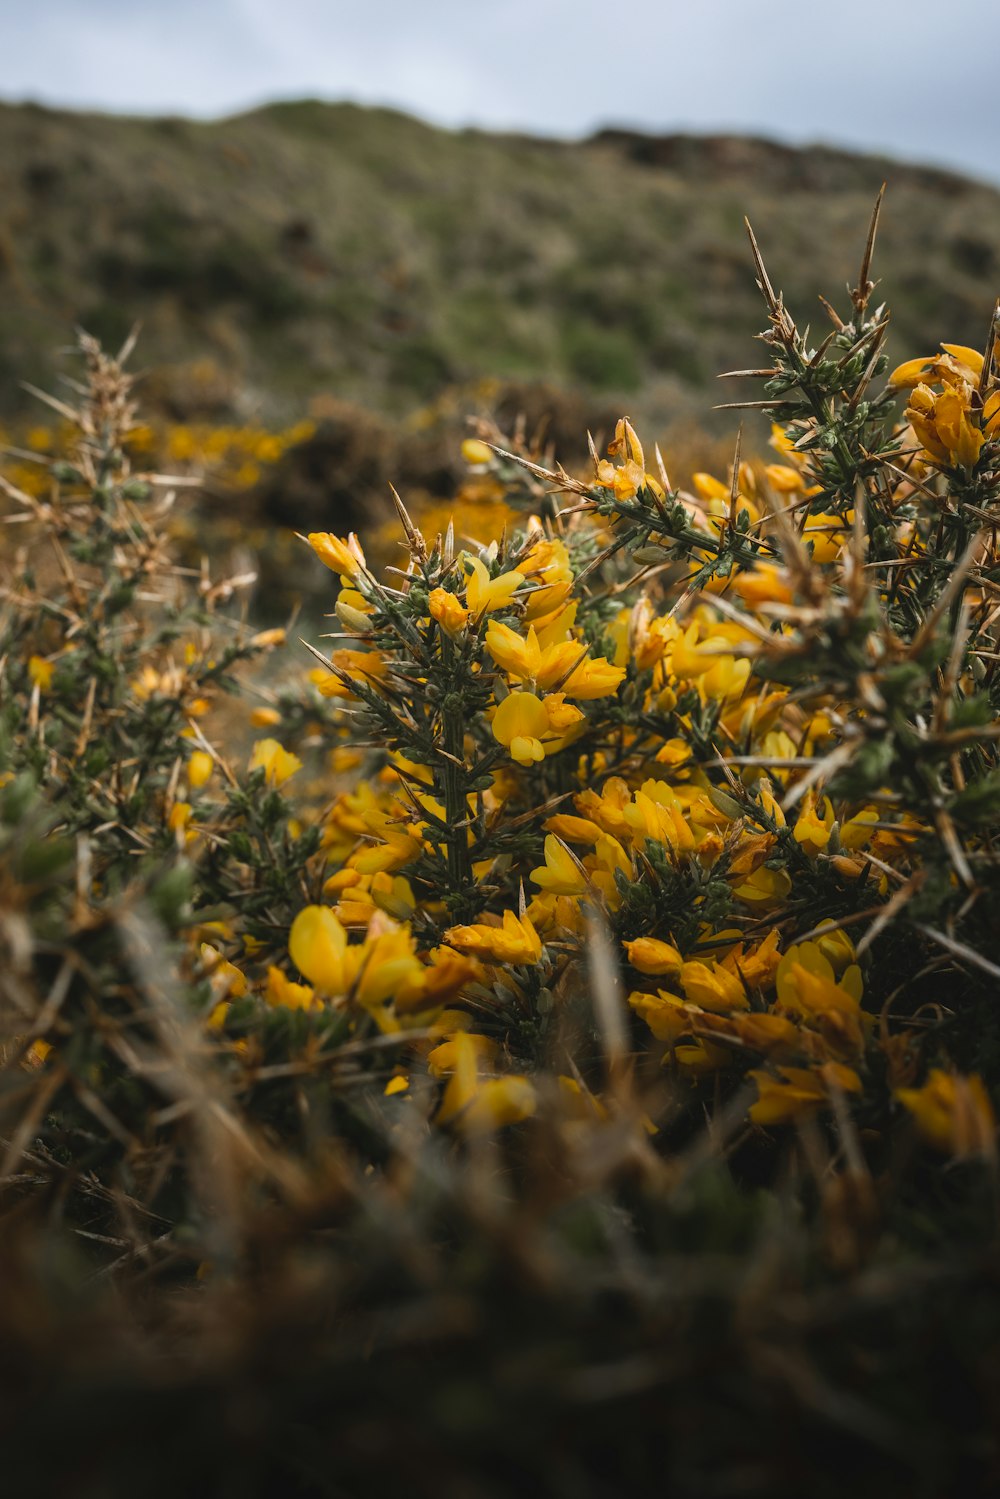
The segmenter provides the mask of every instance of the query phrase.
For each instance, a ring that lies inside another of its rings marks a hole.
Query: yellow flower
[[[715,959],[709,962],[691,961],[683,963],[680,972],[680,980],[685,996],[689,1002],[711,1012],[725,1014],[737,1009],[744,1010],[749,1008],[749,1002],[743,984],[737,975],[727,970]]]
[[[429,595],[428,606],[430,615],[449,636],[458,635],[468,622],[469,612],[460,602],[456,596],[443,588],[437,587]]]
[[[534,622],[544,629],[548,629],[551,624],[560,617],[559,611],[563,608],[572,589],[572,573],[564,579],[548,581],[533,589],[525,598],[523,616],[526,622]],[[563,570],[553,567],[550,572],[555,573]],[[523,563],[520,570],[524,570]]]
[[[834,969],[817,942],[808,942],[790,946],[779,962],[776,974],[777,997],[782,1010],[811,1022],[834,1050],[848,1056],[860,1056],[864,1048],[866,1018],[860,1004],[863,985],[860,969],[854,964],[848,965],[839,981],[835,979]]]
[[[432,1049],[426,1056],[428,1069],[435,1078],[445,1077],[454,1073],[465,1059],[470,1048],[477,1061],[489,1067],[500,1058],[501,1049],[498,1042],[482,1034],[455,1032]]]
[[[424,974],[424,989],[428,1002],[435,1004],[446,1003],[456,997],[464,986],[480,974],[479,966],[474,958],[459,954],[446,945],[432,950],[427,956]]]
[[[683,966],[683,958],[672,944],[646,936],[624,943],[629,963],[640,972],[647,975],[656,976],[670,974],[679,975]]]
[[[282,747],[278,741],[272,738],[266,738],[254,744],[248,768],[250,772],[260,769],[264,770],[267,785],[277,788],[285,784],[302,766],[301,760],[296,756]]]
[[[360,815],[351,812],[352,797],[341,798],[335,808],[351,845],[357,837],[374,838],[376,842],[367,842],[349,855],[348,864],[360,874],[373,875],[381,871],[395,872],[419,855],[423,846],[421,839],[403,823],[405,815],[396,803],[390,813],[375,805],[366,805],[362,798],[366,789],[363,782],[354,805],[360,805]]]
[[[1000,390],[997,390],[985,400],[983,411],[983,429],[987,437],[991,439],[1000,438]]]
[[[416,899],[411,885],[405,877],[382,870],[375,873],[371,881],[371,898],[378,907],[395,920],[404,921],[408,920],[413,916],[416,906]]]
[[[525,597],[524,620],[545,623],[562,607],[571,591],[574,577],[565,543],[557,538],[550,538],[540,533],[526,555],[518,562],[518,570],[538,585]]]
[[[37,655],[32,655],[28,662],[28,671],[31,681],[38,687],[41,692],[46,692],[50,689],[54,673],[54,664]]]
[[[626,674],[625,667],[616,666],[602,657],[586,659],[572,672],[563,685],[566,695],[577,699],[590,700],[609,695],[615,692]]]
[[[751,662],[747,659],[739,660],[731,655],[721,656],[698,681],[699,692],[704,700],[721,702],[739,696],[746,686],[751,670]]]
[[[189,785],[192,789],[199,789],[205,785],[212,776],[214,768],[214,761],[211,755],[204,750],[194,750],[190,757],[187,769],[187,777]]]
[[[350,698],[354,695],[337,673],[342,674],[376,688],[385,679],[388,669],[385,659],[376,651],[366,651],[350,649],[339,649],[330,655],[331,664],[337,668],[336,672],[325,672],[321,667],[310,673],[310,677],[324,698]]]
[[[404,867],[420,854],[423,845],[419,839],[408,833],[387,833],[384,841],[368,844],[351,854],[349,863],[352,868],[365,875],[374,875],[380,872],[394,872]]]
[[[766,778],[762,778],[757,785],[756,795],[764,812],[779,829],[787,826],[784,811],[774,796],[771,784]]]
[[[584,712],[565,701],[565,692],[548,693],[543,700],[550,731],[554,734],[562,736],[569,734],[579,725],[586,721]],[[545,746],[548,753],[560,746]]]
[[[358,874],[357,869],[337,869],[322,882],[322,894],[327,895],[340,895],[347,890],[364,883],[364,875]]]
[[[675,737],[665,741],[655,755],[656,762],[677,768],[689,761],[692,757],[691,747],[683,738]]]
[[[490,620],[485,635],[485,645],[495,663],[511,676],[524,680],[534,681],[540,668],[541,660],[541,649],[534,628],[529,629],[527,637],[523,637],[516,631],[498,621]]]
[[[247,993],[248,985],[245,975],[212,945],[206,942],[200,945],[200,955],[216,1001],[242,997]]]
[[[636,877],[632,862],[622,845],[613,836],[605,835],[597,842],[592,859],[588,859],[588,868],[592,882],[601,893],[610,907],[615,910],[620,906],[621,898],[616,876],[619,872],[630,882]]]
[[[792,880],[785,869],[772,870],[765,865],[761,865],[732,888],[736,897],[748,904],[766,907],[776,905],[789,894],[792,888]]]
[[[787,465],[779,464],[765,465],[765,476],[772,487],[780,493],[801,493],[805,487],[804,479],[800,471]]]
[[[290,981],[281,970],[274,966],[269,966],[265,998],[270,1005],[281,1008],[296,1009],[312,1009],[318,1004],[312,987]]]
[[[361,751],[345,746],[337,746],[330,750],[329,757],[330,767],[335,775],[343,775],[358,769],[363,763],[363,755]]]
[[[529,627],[527,637],[520,636],[517,632],[498,621],[491,621],[486,631],[485,644],[493,659],[510,676],[541,690],[552,687],[569,672],[575,662],[580,661],[585,648],[573,640],[563,640],[549,645],[543,650],[534,626]]]
[[[765,603],[790,603],[794,595],[790,577],[786,571],[772,564],[759,563],[752,568],[741,571],[736,576],[732,584],[733,590],[746,603],[754,608]]]
[[[813,859],[828,847],[835,820],[834,811],[829,798],[822,798],[822,815],[817,809],[817,800],[815,794],[810,790],[805,797],[798,817],[793,829],[793,838],[802,846],[804,854]]]
[[[620,777],[610,777],[599,791],[589,788],[574,798],[578,811],[601,828],[604,832],[620,837],[628,831],[625,812],[631,801],[631,794],[627,783]]]
[[[772,929],[765,939],[747,953],[743,953],[742,944],[730,951],[725,960],[725,965],[738,972],[744,983],[754,989],[767,989],[773,984],[781,958],[778,948],[779,934],[777,929]]]
[[[485,565],[480,559],[465,554],[464,560],[468,569],[466,589],[466,599],[469,613],[477,617],[509,606],[513,596],[525,581],[523,573],[515,570],[504,573],[492,580]]]
[[[31,1068],[41,1067],[52,1052],[53,1046],[42,1038],[37,1038],[30,1047],[25,1057],[25,1064]]]
[[[642,598],[625,618],[627,629],[616,657],[616,664],[624,665],[630,655],[639,670],[648,669],[664,659],[681,632],[676,620],[666,616],[658,617],[653,615],[652,606],[647,598]]]
[[[545,863],[531,871],[530,878],[532,882],[551,894],[576,895],[585,893],[588,883],[587,877],[578,862],[557,836],[550,833],[546,837],[544,847]]]
[[[979,1075],[962,1075],[933,1068],[921,1088],[898,1088],[894,1095],[913,1116],[918,1132],[926,1143],[957,1158],[994,1153],[996,1121],[990,1098]]]
[[[962,381],[970,384],[979,381],[984,361],[983,354],[968,347],[951,344],[942,344],[945,354],[912,359],[898,366],[889,377],[889,383],[898,389],[912,388],[926,382],[928,376],[951,383]]]
[[[970,405],[971,389],[967,391],[954,388],[947,388],[935,399],[932,416],[932,424],[938,438],[952,460],[961,466],[974,467],[978,460],[981,449],[985,441],[985,433],[972,421]]]
[[[351,533],[346,542],[328,532],[310,532],[306,539],[318,557],[328,568],[346,578],[355,578],[366,568],[366,562],[364,552],[355,534]]]
[[[877,808],[870,806],[862,809],[852,817],[841,822],[839,831],[840,841],[843,848],[857,850],[866,846],[875,831],[873,824],[879,820],[879,812]]]
[[[297,968],[321,992],[328,995],[337,995],[346,992],[346,970],[347,934],[332,910],[327,907],[312,905],[299,912],[292,924],[289,936],[289,952]]]
[[[257,632],[250,640],[250,645],[259,649],[269,649],[284,644],[286,639],[286,632],[284,628],[277,627]]]
[[[675,1046],[665,1061],[672,1061],[684,1071],[698,1075],[711,1074],[731,1064],[732,1055],[728,1048],[699,1036],[694,1041]]]
[[[815,939],[815,946],[831,966],[833,973],[839,977],[844,977],[848,969],[855,965],[855,949],[852,941],[843,929],[835,929]],[[851,979],[850,986],[860,999],[862,991],[859,974]]]
[[[543,760],[545,756],[542,740],[550,733],[549,718],[543,702],[531,692],[515,692],[510,694],[499,704],[492,722],[492,731],[497,741],[508,748],[513,759],[520,764],[526,765]]]
[[[414,942],[407,926],[401,926],[377,912],[370,925],[363,946],[347,950],[357,969],[353,978],[358,1001],[374,1012],[391,1000],[396,1001],[402,1010],[418,1008],[424,998],[424,968],[416,954]],[[375,1018],[381,1022],[377,1012]],[[383,1024],[382,1029],[391,1028]]]
[[[480,439],[466,438],[461,445],[461,453],[463,460],[471,466],[478,467],[484,466],[490,463],[494,455],[488,444]]]
[[[166,695],[178,695],[183,686],[183,674],[171,667],[161,675],[152,665],[147,663],[142,669],[137,677],[133,678],[130,684],[135,695],[141,701],[147,701],[155,695],[162,692]]]
[[[271,707],[260,706],[253,709],[250,714],[250,721],[253,726],[261,728],[275,726],[281,722],[282,715],[278,710]]]
[[[560,813],[552,816],[544,822],[543,827],[565,841],[572,842],[594,844],[603,836],[602,829],[595,823],[587,819],[568,814]]]
[[[984,441],[1000,434],[1000,402],[991,397],[980,412],[978,390],[985,357],[977,351],[960,345],[944,344],[942,354],[907,361],[891,374],[890,385],[910,391],[905,417],[931,461],[971,467],[976,466]],[[933,385],[942,385],[940,392],[933,389]]]
[[[627,460],[637,463],[641,468],[645,468],[644,452],[637,435],[628,418],[624,417],[617,420],[614,440],[608,445],[608,454],[621,456]]]
[[[168,819],[168,825],[171,831],[179,833],[185,831],[192,815],[192,806],[188,803],[177,799],[171,807]]]
[[[757,1083],[758,1098],[749,1111],[750,1120],[760,1125],[783,1124],[813,1114],[826,1104],[834,1087],[843,1092],[861,1092],[861,1082],[856,1072],[838,1063],[829,1062],[816,1069],[779,1066],[776,1076],[766,1070],[751,1070],[747,1075]]]
[[[933,373],[935,361],[935,356],[928,356],[911,359],[898,366],[889,376],[889,384],[898,389],[911,389],[920,384],[924,383],[926,376]]]
[[[724,484],[706,474],[693,475],[695,487],[704,502],[702,512],[709,528],[719,536],[728,524],[732,503],[729,484]],[[740,475],[740,486],[736,498],[736,514],[738,519],[744,512],[752,523],[760,522],[761,517],[759,508],[748,496],[746,491],[756,488],[751,469],[745,464],[741,464]],[[711,590],[723,580],[716,580],[716,584],[707,585]]]
[[[708,472],[699,471],[692,474],[692,482],[695,490],[700,498],[707,501],[715,501],[728,506],[730,499],[730,486],[726,484]]]
[[[471,1036],[459,1033],[454,1039],[454,1069],[443,1095],[436,1123],[453,1125],[466,1134],[491,1133],[504,1126],[524,1120],[536,1112],[537,1100],[532,1084],[524,1076],[513,1076],[479,1079],[475,1044]]]
[[[796,455],[793,440],[778,423],[771,423],[771,436],[768,444],[773,447],[784,457],[795,459]]]
[[[718,661],[720,656],[732,659],[728,641],[721,635],[709,636],[699,641],[699,624],[695,620],[675,639],[670,657],[670,666],[675,676],[684,681],[692,681],[711,669]]]
[[[666,783],[648,780],[623,809],[625,827],[634,846],[641,848],[650,840],[662,843],[675,850],[688,851],[695,847],[695,837],[684,818],[678,798]]]
[[[633,990],[628,996],[628,1004],[645,1022],[656,1039],[666,1042],[674,1042],[690,1031],[692,1020],[688,1007],[681,998],[661,990],[655,995]]]
[[[653,476],[646,472],[643,449],[635,432],[627,418],[622,418],[617,422],[615,438],[608,446],[609,457],[619,457],[622,461],[617,467],[607,459],[598,462],[596,468],[597,482],[604,487],[613,490],[617,499],[624,501],[633,498],[642,488],[648,488],[661,499],[664,493],[662,486]]]
[[[398,1032],[401,1027],[397,1012],[434,1009],[439,1002],[433,998],[428,1003],[425,988],[426,970],[418,958],[411,932],[377,911],[372,914],[363,943],[350,945],[344,926],[330,907],[308,906],[295,917],[289,936],[289,951],[294,963],[320,994],[331,997],[349,995],[370,1013],[382,1032]]]
[[[492,959],[498,962],[520,965],[532,965],[540,961],[542,949],[541,940],[528,915],[517,917],[512,910],[503,912],[502,925],[477,924],[451,927],[445,934],[444,941],[458,950]]]
[[[509,1075],[504,1077],[485,1079],[479,1084],[473,1097],[462,1105],[461,1112],[455,1112],[453,1103],[449,1102],[448,1118],[464,1135],[492,1133],[499,1129],[529,1119],[537,1111],[537,1095],[529,1079],[522,1075]],[[449,1089],[453,1086],[454,1078],[446,1090],[446,1099],[441,1102],[444,1110]]]
[[[780,1051],[797,1053],[801,1051],[801,1032],[793,1022],[785,1017],[772,1013],[736,1014],[728,1018],[728,1023],[736,1037],[747,1047],[769,1055]]]

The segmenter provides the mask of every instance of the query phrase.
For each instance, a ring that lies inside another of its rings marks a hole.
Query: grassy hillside
[[[150,396],[179,417],[198,409],[287,417],[319,390],[393,414],[431,400],[441,389],[491,376],[573,385],[659,423],[681,414],[720,369],[753,362],[747,340],[762,323],[741,221],[750,214],[779,282],[807,317],[818,285],[835,294],[855,269],[872,199],[884,176],[891,182],[877,264],[896,311],[894,351],[915,353],[939,338],[980,342],[1000,275],[1000,192],[948,174],[825,150],[798,151],[743,139],[648,138],[611,130],[580,144],[442,131],[389,111],[305,102],[273,106],[217,123],[78,115],[33,107],[0,107],[0,403],[0,414],[10,414],[18,378],[46,379],[74,321],[113,341],[141,317]]]

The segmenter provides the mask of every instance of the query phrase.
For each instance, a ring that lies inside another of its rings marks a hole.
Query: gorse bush
[[[0,628],[0,902],[5,1204],[11,1221],[72,1244],[126,1301],[157,1280],[188,1299],[150,1314],[149,1336],[211,1363],[223,1383],[246,1357],[285,1379],[267,1348],[294,1328],[306,1362],[337,1387],[372,1356],[361,1387],[407,1389],[415,1349],[434,1349],[431,1372],[396,1434],[446,1462],[443,1492],[505,1494],[530,1456],[550,1493],[619,1493],[653,1472],[641,1430],[689,1379],[690,1425],[663,1417],[677,1492],[698,1492],[716,1457],[728,1475],[718,1492],[790,1492],[833,1440],[845,1442],[863,1480],[937,1494],[954,1460],[978,1483],[997,1454],[983,1436],[991,1373],[907,1320],[915,1285],[944,1283],[979,1308],[995,1213],[995,1089],[1000,1079],[998,865],[1000,398],[996,317],[981,351],[950,344],[886,373],[887,310],[871,306],[875,215],[858,283],[818,344],[792,320],[751,241],[768,317],[762,400],[774,461],[750,464],[738,439],[730,472],[677,485],[625,418],[586,476],[550,468],[486,428],[462,448],[477,486],[512,517],[498,536],[424,535],[401,502],[398,566],[370,568],[361,540],[322,531],[303,539],[338,578],[330,638],[293,648],[281,630],[255,631],[236,602],[249,582],[180,567],[164,538],[170,488],[131,468],[129,437],[137,419],[123,365],[83,338],[86,381],[59,414],[75,435],[37,493],[5,485],[24,543],[5,560]],[[302,1492],[357,1493],[386,1478],[385,1456],[356,1434],[374,1417],[349,1400],[331,1427],[302,1414],[315,1455],[340,1442],[341,1478],[302,1453],[291,1465]],[[969,1434],[923,1431],[934,1389],[897,1389],[916,1337],[961,1372]],[[703,1337],[726,1342],[732,1362],[725,1438],[716,1443],[720,1382],[696,1352]],[[844,1309],[842,1338],[821,1356],[811,1342],[830,1295]],[[605,1471],[591,1443],[617,1429],[632,1453]],[[465,1349],[482,1372],[465,1405],[452,1406]],[[499,1461],[509,1422],[526,1422],[530,1443]],[[269,1463],[294,1418],[276,1395]],[[549,1418],[592,1455],[572,1462],[546,1426]],[[247,1312],[255,1284],[273,1297],[273,1320]],[[493,1479],[461,1487],[492,1452]],[[242,1491],[267,1492],[267,1462]]]
[[[456,1027],[429,1062],[450,1077],[440,1117],[468,1123],[516,1117],[534,1107],[529,1079],[506,1069],[552,1067],[552,1037],[574,991],[609,989],[591,1010],[617,1052],[632,1053],[613,991],[619,971],[629,978],[628,1004],[652,1032],[675,1081],[753,1076],[752,1122],[782,1124],[854,1094],[873,1125],[893,1094],[937,1145],[960,1152],[991,1148],[993,1115],[979,1079],[958,1076],[948,1047],[971,1054],[967,1027],[1000,969],[990,938],[993,858],[988,829],[1000,806],[994,747],[991,509],[996,497],[1000,404],[991,355],[953,346],[900,367],[880,391],[887,314],[870,310],[866,268],[845,320],[814,351],[775,295],[759,266],[771,316],[766,405],[782,463],[769,465],[761,491],[738,453],[728,482],[697,474],[693,497],[674,490],[657,453],[658,478],[626,419],[588,482],[521,463],[536,486],[517,501],[539,512],[490,547],[459,547],[450,533],[429,546],[404,513],[408,565],[378,581],[358,544],[318,532],[309,543],[341,578],[336,617],[355,645],[333,652],[321,691],[358,701],[384,769],[345,800],[363,836],[324,885],[337,904],[307,908],[292,927],[292,957],[321,1002],[350,993],[383,1030],[410,1023]],[[410,920],[375,940],[412,944],[412,997],[372,954],[373,992],[354,984],[348,929],[369,923],[371,904]],[[949,977],[949,1013],[928,1027],[924,976]],[[561,1079],[602,1109],[598,1080],[583,1073]],[[517,455],[473,446],[472,456],[508,468]],[[894,397],[900,387],[911,391],[902,430]],[[415,949],[430,947],[430,992]],[[587,946],[602,975],[579,973]],[[456,952],[486,971],[464,976]],[[554,512],[546,490],[574,502]]]

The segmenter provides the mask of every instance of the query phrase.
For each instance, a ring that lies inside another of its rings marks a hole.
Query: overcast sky
[[[1000,87],[1000,0],[602,0],[272,0],[0,0],[0,98],[120,111],[219,116],[277,98],[309,96],[393,105],[435,122],[578,136],[606,123],[632,124],[650,130],[741,131],[799,142],[822,141],[955,166],[1000,181],[995,105]]]

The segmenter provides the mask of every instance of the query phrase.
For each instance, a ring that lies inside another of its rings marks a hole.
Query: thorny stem
[[[454,682],[442,705],[442,735],[441,778],[446,818],[448,826],[446,837],[448,872],[453,894],[464,898],[472,882],[466,825],[467,811],[465,780],[465,723],[462,697],[454,688]],[[450,641],[442,648],[450,667],[455,665],[455,649]]]

